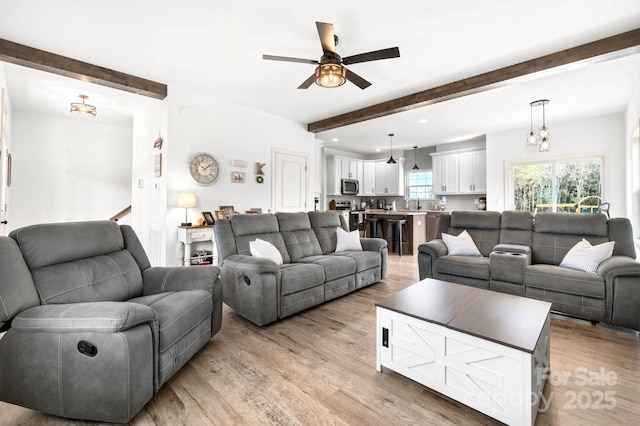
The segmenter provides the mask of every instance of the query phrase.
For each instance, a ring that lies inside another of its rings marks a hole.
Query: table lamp
[[[178,197],[177,207],[181,208],[185,208],[185,222],[181,223],[181,226],[191,226],[192,224],[188,222],[187,215],[188,208],[195,208],[197,205],[196,200],[195,193],[191,192],[183,192],[179,194],[179,199]]]

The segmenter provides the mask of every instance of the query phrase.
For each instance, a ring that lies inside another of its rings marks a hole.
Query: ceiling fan
[[[268,60],[305,63],[310,64],[317,65],[316,71],[297,88],[300,89],[306,89],[310,87],[313,82],[323,87],[337,87],[343,85],[347,79],[362,89],[369,87],[371,83],[344,67],[347,65],[378,60],[400,57],[400,53],[398,47],[389,48],[355,55],[343,58],[336,52],[336,46],[338,43],[338,38],[334,33],[333,24],[328,23],[316,22],[317,28],[323,51],[323,55],[319,61],[312,60],[270,55],[263,55],[263,59]]]

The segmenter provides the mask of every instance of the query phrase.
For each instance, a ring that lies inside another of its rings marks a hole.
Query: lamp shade
[[[178,201],[177,203],[177,207],[184,208],[195,208],[197,205],[195,193],[191,192],[181,192],[183,193],[179,193]]]

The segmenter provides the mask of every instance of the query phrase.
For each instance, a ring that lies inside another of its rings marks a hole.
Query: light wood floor
[[[265,327],[257,327],[225,308],[222,329],[183,369],[176,374],[130,423],[136,425],[226,425],[230,424],[309,425],[382,425],[395,424],[450,425],[499,424],[489,417],[432,392],[422,386],[387,369],[380,373],[375,370],[375,301],[418,281],[416,257],[390,255],[389,277],[385,281]],[[538,416],[536,425],[640,425],[640,339],[638,333],[555,316],[551,322],[551,382],[547,382],[544,394],[548,402]],[[41,425],[86,424],[68,421],[0,402],[0,425]],[[592,383],[582,383],[592,374]]]

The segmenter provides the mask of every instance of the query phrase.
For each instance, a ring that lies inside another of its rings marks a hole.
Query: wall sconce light
[[[545,119],[545,105],[551,102],[547,98],[542,100],[538,100],[530,103],[531,113],[531,127],[530,132],[527,137],[527,145],[531,146],[538,145],[539,147],[539,152],[545,152],[550,150],[549,130],[546,126]],[[533,132],[533,108],[538,106],[542,106],[543,112],[543,121],[542,126],[539,130],[537,134]]]
[[[82,95],[82,94],[78,96],[82,99],[82,103],[71,103],[70,112],[78,115],[95,117],[97,114],[96,107],[85,103],[86,99],[88,99],[88,95]]]
[[[191,226],[192,224],[188,222],[187,215],[188,208],[195,208],[197,205],[195,193],[191,192],[180,192],[178,198],[177,207],[181,208],[185,208],[185,222],[181,223],[181,226]]]
[[[393,158],[392,153],[393,147],[392,143],[392,139],[394,135],[395,134],[389,134],[389,136],[391,140],[390,159],[386,162],[389,164],[395,164],[396,162]]]

